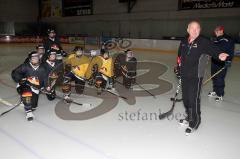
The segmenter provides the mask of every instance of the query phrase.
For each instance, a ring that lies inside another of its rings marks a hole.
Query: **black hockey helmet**
[[[109,51],[105,49],[101,49],[100,51],[100,55],[105,59],[108,59],[110,57],[109,52]]]
[[[56,55],[57,53],[57,51],[55,50],[50,50],[49,55],[48,56],[52,55]]]
[[[35,51],[33,51],[29,53],[28,57],[30,60],[34,57],[39,57],[39,54]]]
[[[105,49],[101,49],[100,51],[100,55],[102,55],[106,52]]]
[[[125,52],[126,56],[129,58],[133,57],[134,55],[133,56],[133,51],[129,49],[128,48]]]
[[[83,51],[83,48],[79,46],[74,46],[76,47],[72,50],[75,52],[79,50],[82,51]]]
[[[45,49],[43,45],[39,44],[41,45],[37,45],[36,48],[36,50],[40,57],[40,60],[45,52]]]
[[[45,49],[43,45],[41,44],[40,44],[36,46],[36,50],[41,49]]]
[[[32,63],[34,65],[39,65],[40,61],[40,57],[38,53],[35,51],[31,51],[33,52],[30,52],[28,56],[30,63]],[[31,60],[36,59],[37,59],[37,62],[34,62]]]
[[[100,51],[100,55],[103,56],[104,54],[108,54],[109,56],[109,51],[106,49],[101,49]]]
[[[75,50],[73,50],[76,55],[76,56],[80,56],[83,55],[84,51],[83,53],[83,48],[79,46],[77,46],[73,49]]]
[[[55,61],[57,56],[57,51],[53,49],[49,50],[47,54],[48,56],[48,60],[51,61]],[[52,54],[53,55],[56,57],[52,59],[50,58]]]
[[[57,50],[51,49],[48,51],[48,57],[50,57],[50,55],[56,55],[57,54]]]

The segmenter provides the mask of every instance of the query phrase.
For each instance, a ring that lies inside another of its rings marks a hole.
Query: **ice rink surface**
[[[213,99],[207,97],[207,93],[211,90],[212,85],[211,82],[204,86],[202,90],[201,106],[202,114],[202,123],[197,131],[189,136],[185,136],[185,129],[179,126],[177,120],[183,117],[184,110],[181,102],[176,104],[174,114],[167,119],[160,121],[157,117],[160,112],[164,112],[171,108],[172,103],[169,99],[174,95],[176,87],[177,80],[173,72],[173,67],[175,64],[176,54],[169,54],[158,52],[136,51],[135,55],[139,61],[137,82],[157,96],[154,98],[144,91],[138,86],[134,86],[133,91],[126,90],[120,85],[116,85],[116,93],[128,97],[127,101],[105,92],[102,96],[97,96],[93,88],[87,88],[83,95],[79,95],[73,92],[72,97],[75,100],[82,103],[92,103],[91,107],[72,104],[68,105],[57,99],[53,101],[48,101],[45,95],[40,95],[39,106],[35,113],[35,120],[31,123],[26,120],[22,105],[0,118],[0,145],[1,149],[0,154],[2,159],[75,159],[81,158],[86,159],[191,159],[238,159],[240,154],[239,148],[240,142],[240,101],[239,97],[240,91],[240,76],[239,71],[240,65],[239,60],[234,60],[232,66],[229,70],[226,80],[226,94],[223,102],[216,103]],[[11,80],[11,70],[23,62],[29,51],[34,50],[34,45],[23,44],[19,45],[12,45],[0,44],[0,113],[12,108],[11,104],[16,104],[19,98],[15,88],[16,84]],[[205,78],[210,77],[209,66],[208,66]],[[62,95],[60,88],[57,95]]]

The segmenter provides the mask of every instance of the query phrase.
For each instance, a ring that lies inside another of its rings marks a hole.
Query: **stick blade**
[[[170,110],[166,112],[159,115],[159,119],[162,120],[166,118],[167,117],[172,114],[175,106],[175,102],[174,104]]]
[[[121,98],[127,100],[127,98],[123,96],[118,96]]]
[[[180,99],[170,98],[171,101],[180,102],[184,99]]]
[[[164,119],[171,114],[172,114],[171,110],[167,112],[159,115],[159,119],[162,120]]]
[[[92,104],[87,103],[83,103],[82,106],[87,107],[92,107]]]

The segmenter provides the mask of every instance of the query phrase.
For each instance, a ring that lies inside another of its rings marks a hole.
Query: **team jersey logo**
[[[107,72],[107,68],[106,67],[102,67],[101,70],[102,71]]]
[[[34,77],[29,77],[28,76],[27,81],[36,86],[39,86],[40,84],[40,82],[38,78]]]

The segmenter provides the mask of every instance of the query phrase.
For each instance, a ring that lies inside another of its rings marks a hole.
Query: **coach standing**
[[[206,65],[208,60],[208,55],[209,55],[216,59],[220,59],[221,61],[225,61],[228,55],[228,54],[222,52],[214,43],[200,35],[201,29],[200,23],[196,21],[192,21],[188,24],[187,31],[189,36],[181,41],[179,48],[178,58],[180,62],[180,70],[182,81],[182,89],[183,103],[186,110],[187,118],[182,120],[180,120],[180,124],[185,124],[188,126],[185,131],[186,135],[192,132],[198,128],[201,122],[200,99],[200,95],[202,83]]]
[[[220,61],[213,58],[212,57],[211,64],[211,75],[213,75],[217,72],[223,68],[226,68],[224,69],[212,79],[213,83],[213,91],[208,94],[209,97],[216,97],[214,101],[218,102],[223,100],[225,84],[225,77],[227,73],[227,66],[230,65],[234,55],[234,42],[231,37],[224,33],[224,28],[223,26],[219,26],[215,28],[214,32],[216,37],[215,38],[214,43],[224,52],[228,53],[229,55],[226,62]]]

